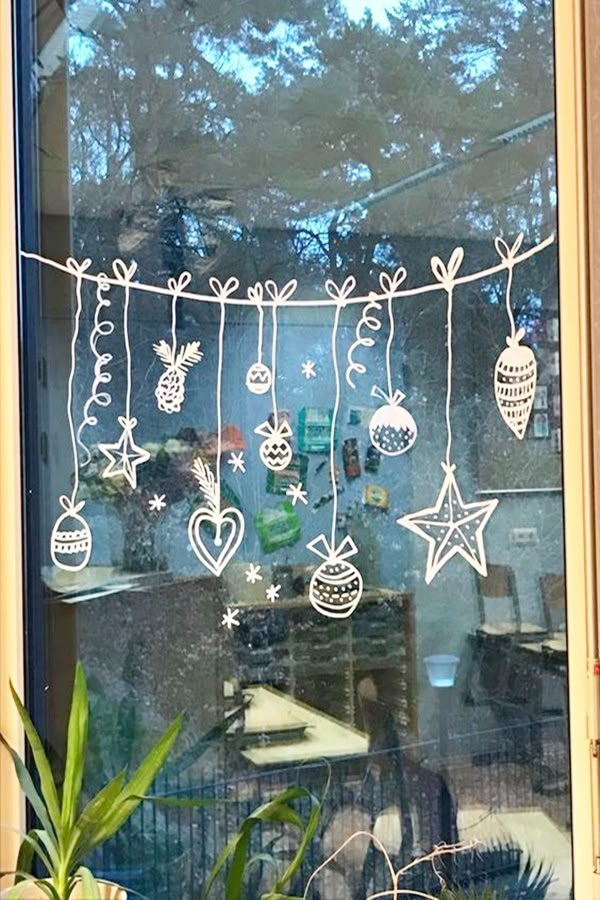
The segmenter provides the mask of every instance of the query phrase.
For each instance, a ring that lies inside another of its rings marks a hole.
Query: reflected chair
[[[540,589],[545,620],[547,631],[550,633],[562,632],[565,628],[565,578],[563,574],[551,574],[547,573],[542,575],[539,580]]]
[[[479,632],[487,636],[518,635],[521,640],[530,636],[534,639],[542,637],[547,633],[547,626],[522,620],[519,600],[514,571],[510,566],[489,563],[487,578],[476,574],[476,583],[479,620]],[[492,606],[496,609],[508,610],[508,619],[505,611],[496,617],[490,616],[489,611]]]

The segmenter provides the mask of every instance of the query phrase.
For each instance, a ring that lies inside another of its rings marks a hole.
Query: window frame
[[[559,247],[563,421],[563,455],[569,675],[572,814],[575,900],[600,900],[600,870],[599,769],[591,752],[595,717],[589,715],[597,700],[591,689],[596,680],[588,673],[588,661],[599,656],[595,583],[596,554],[594,536],[592,382],[586,167],[584,19],[584,0],[554,0],[555,38]],[[27,59],[32,58],[17,41],[11,12],[17,4],[0,3],[0,175],[0,323],[0,404],[3,430],[0,445],[0,712],[0,730],[14,746],[23,750],[23,736],[7,687],[10,678],[21,694],[25,683],[25,605],[26,567],[32,560],[25,558],[24,504],[22,494],[23,457],[21,452],[28,395],[36,376],[21,372],[20,338],[24,320],[24,304],[19,304],[16,152],[18,124],[22,126],[23,110],[16,105],[16,79],[26,76]],[[0,869],[11,869],[25,821],[24,804],[7,755],[0,750]],[[28,653],[32,652],[32,635],[27,635]]]

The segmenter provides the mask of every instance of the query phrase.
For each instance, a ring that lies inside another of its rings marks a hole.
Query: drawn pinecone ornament
[[[185,397],[185,381],[189,369],[202,358],[199,341],[193,341],[186,344],[177,351],[176,347],[169,346],[166,341],[162,340],[153,348],[167,369],[160,376],[155,392],[159,409],[169,414],[180,411]]]
[[[506,339],[507,346],[499,356],[496,362],[494,377],[495,396],[498,408],[505,422],[518,439],[523,439],[527,427],[534,400],[537,376],[537,363],[532,349],[526,346],[522,346],[520,342],[524,335],[524,331],[521,327],[513,336],[509,335]]]

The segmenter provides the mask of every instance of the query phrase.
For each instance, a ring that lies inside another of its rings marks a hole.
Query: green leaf
[[[40,833],[38,829],[32,829],[23,838],[19,851],[17,859],[17,869],[21,872],[32,874],[33,864],[35,854],[39,857],[49,874],[52,872],[53,868],[49,857],[44,850],[39,839]],[[20,876],[17,880],[21,880]]]
[[[38,879],[21,872],[12,873],[19,876],[24,876],[23,880],[17,882],[2,895],[3,900],[20,900],[24,893],[33,885],[42,891],[51,900],[61,900],[56,890],[49,881],[42,879]],[[9,873],[0,873],[1,876]]]
[[[63,829],[68,835],[76,819],[84,772],[88,725],[88,696],[86,679],[82,664],[78,662],[76,666],[68,728],[65,768],[62,799],[61,822]]]
[[[229,867],[226,881],[225,900],[242,900],[242,896],[244,888],[244,877],[250,845],[251,833],[252,828],[256,820],[249,819],[245,822],[238,837]]]
[[[218,803],[235,802],[235,801],[218,800],[215,798],[180,798],[156,795],[137,795],[134,799],[144,802],[150,802],[156,805],[172,808],[183,809],[195,809],[217,804]]]
[[[141,802],[140,797],[145,795],[147,790],[164,764],[181,729],[183,722],[183,716],[179,715],[162,736],[150,750],[130,780],[124,787],[115,802],[113,810],[108,813],[99,824],[97,829],[91,840],[91,848],[97,847],[109,838],[124,824]]]
[[[27,711],[23,705],[11,681],[10,688],[13,700],[24,728],[25,734],[30,747],[39,778],[40,790],[54,828],[58,833],[60,820],[60,809],[58,793],[52,771],[40,737]]]
[[[48,839],[54,849],[53,860],[55,862],[58,851],[57,840],[47,809],[36,789],[30,775],[21,759],[14,749],[10,746],[2,734],[0,732],[0,742],[5,747],[12,759],[20,786],[47,834]]]
[[[101,789],[85,806],[74,827],[68,852],[70,858],[71,866],[76,866],[82,858],[89,854],[94,845],[94,834],[105,817],[111,813],[126,781],[126,771],[122,770]]]
[[[101,900],[101,895],[100,888],[96,879],[88,868],[82,866],[77,871],[77,875],[81,880],[83,896],[86,900]]]
[[[289,883],[299,870],[307,850],[314,837],[320,822],[322,805],[324,801],[325,793],[320,802],[307,790],[306,795],[310,800],[312,806],[308,821],[298,848],[292,860],[274,886],[273,891],[277,892],[282,891],[286,884]]]

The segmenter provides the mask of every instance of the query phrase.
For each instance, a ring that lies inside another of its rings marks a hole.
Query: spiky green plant
[[[10,754],[21,787],[40,825],[25,836],[21,845],[15,872],[1,874],[15,874],[15,883],[6,894],[7,900],[18,900],[32,884],[51,900],[69,900],[78,881],[82,881],[86,896],[93,900],[100,897],[98,885],[92,874],[83,864],[84,859],[119,830],[145,798],[146,792],[163,766],[181,729],[183,717],[178,716],[153,746],[133,774],[128,779],[125,768],[109,781],[84,805],[81,800],[88,735],[89,701],[85,674],[81,663],[77,663],[68,726],[66,753],[62,786],[55,780],[40,737],[12,684],[11,691],[30,749],[39,788],[23,760],[0,733],[0,740]],[[32,873],[36,856],[46,870],[45,875],[38,877]]]

